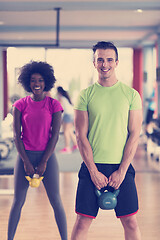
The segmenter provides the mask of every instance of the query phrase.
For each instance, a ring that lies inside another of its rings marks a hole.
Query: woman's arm
[[[35,171],[26,154],[23,142],[21,138],[21,113],[15,106],[13,109],[13,125],[14,139],[17,150],[22,160],[23,160],[24,166],[25,171],[28,176],[33,175]]]
[[[62,112],[61,111],[54,113],[52,116],[52,126],[51,137],[48,143],[45,151],[40,163],[37,168],[36,173],[42,176],[45,171],[47,164],[48,159],[49,159],[53,152],[57,143],[59,137],[60,125],[61,127]]]
[[[107,186],[108,181],[107,177],[100,172],[98,170],[94,162],[93,156],[92,149],[89,142],[87,137],[88,131],[88,113],[87,111],[83,111],[75,110],[75,129],[77,142],[81,156],[86,165],[88,169],[92,180],[95,185],[98,189],[100,189],[106,186]]]
[[[113,173],[109,178],[109,185],[115,188],[116,190],[120,186],[124,179],[129,166],[135,155],[139,140],[140,130],[141,132],[142,120],[142,111],[140,110],[130,110],[129,117],[128,129],[129,133],[129,137],[126,143],[124,150],[122,161],[118,170]]]

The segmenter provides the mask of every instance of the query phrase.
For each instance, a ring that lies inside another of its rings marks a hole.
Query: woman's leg
[[[29,186],[28,182],[25,178],[25,174],[24,167],[23,163],[19,156],[18,157],[14,171],[14,197],[12,207],[10,213],[8,225],[8,240],[13,240],[17,227],[20,217],[21,213],[22,205],[23,207],[26,198],[26,194]]]
[[[54,211],[56,221],[61,237],[62,240],[67,240],[67,225],[65,212],[63,206],[60,195],[59,190],[59,169],[57,161],[55,154],[52,154],[48,161],[46,170],[44,176],[43,182],[49,199]]]

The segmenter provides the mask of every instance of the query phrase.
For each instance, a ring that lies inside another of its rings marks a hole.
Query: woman
[[[69,95],[67,91],[65,91],[60,85],[58,88],[57,86],[58,99],[62,105],[64,110],[64,112],[62,122],[63,129],[64,135],[65,144],[64,148],[60,150],[60,153],[70,153],[78,148],[75,135],[73,129],[74,131],[73,124],[73,106]],[[70,144],[72,140],[73,144],[72,149],[70,145]]]
[[[61,121],[61,117],[63,109],[60,103],[56,100],[46,96],[46,91],[49,91],[53,87],[56,80],[54,74],[53,68],[45,62],[35,62],[33,61],[23,66],[18,80],[27,92],[31,93],[31,95],[18,100],[14,103],[13,116],[13,123],[15,143],[18,153],[17,161],[15,166],[14,177],[15,181],[14,188],[15,193],[13,203],[10,214],[8,228],[8,240],[13,240],[20,217],[22,207],[24,204],[29,184],[25,177],[27,175],[32,177],[35,174],[45,177],[42,180],[55,215],[55,219],[60,233],[61,239],[66,240],[67,238],[67,227],[66,218],[59,191],[59,171],[57,161],[54,152],[55,147],[58,140]]]

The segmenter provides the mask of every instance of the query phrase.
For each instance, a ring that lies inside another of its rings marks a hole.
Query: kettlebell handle
[[[100,197],[102,193],[100,189],[99,191],[96,187],[95,190],[95,192],[98,198],[99,197]],[[120,189],[115,189],[113,192],[113,194],[117,197],[120,191]],[[107,191],[108,191],[108,190],[107,189]]]
[[[114,190],[113,194],[117,197],[120,191],[120,189],[115,189],[117,190]]]
[[[100,197],[102,193],[101,192],[101,191],[96,188],[95,187],[95,192],[98,198],[99,197]]]

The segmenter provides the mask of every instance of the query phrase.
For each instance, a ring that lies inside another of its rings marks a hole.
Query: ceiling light
[[[141,13],[144,11],[141,9],[137,9],[136,12]]]

